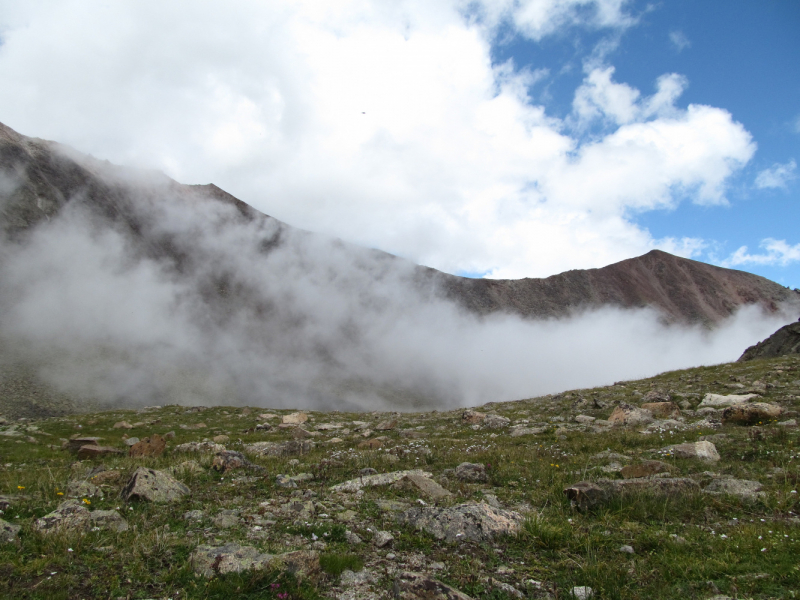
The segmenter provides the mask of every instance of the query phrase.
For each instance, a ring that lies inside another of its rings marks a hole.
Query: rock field
[[[650,379],[447,412],[409,413],[329,413],[228,406],[206,407],[166,406],[71,415],[38,420],[0,418],[0,596],[11,598],[335,598],[340,599],[599,598],[792,598],[800,586],[800,520],[797,416],[800,408],[800,357],[792,356],[665,373]]]

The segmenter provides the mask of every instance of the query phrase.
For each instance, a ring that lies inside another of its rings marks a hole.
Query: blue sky
[[[158,169],[185,183],[213,182],[260,209],[294,225],[385,250],[449,272],[496,277],[545,276],[573,268],[598,267],[658,248],[696,259],[755,272],[792,287],[800,287],[800,178],[800,3],[793,1],[626,2],[622,0],[422,0],[234,1],[223,9],[213,2],[64,0],[0,1],[0,121],[27,135],[54,139],[113,162]]]

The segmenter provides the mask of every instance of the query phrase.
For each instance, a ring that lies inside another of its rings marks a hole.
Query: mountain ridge
[[[505,312],[529,318],[556,318],[603,306],[658,309],[667,322],[714,324],[730,316],[740,307],[756,303],[769,312],[776,312],[782,304],[800,308],[800,294],[760,276],[674,256],[661,250],[653,250],[645,254],[596,269],[574,269],[544,278],[502,279],[472,279],[449,274],[429,267],[417,266],[414,278],[421,287],[433,287],[433,293],[455,302],[468,311],[480,315]],[[140,235],[142,228],[129,206],[131,193],[149,196],[167,191],[174,194],[211,198],[234,207],[245,220],[267,220],[275,226],[275,235],[264,247],[279,245],[282,233],[289,229],[310,236],[320,235],[295,228],[261,212],[213,184],[197,185],[181,184],[158,172],[140,172],[86,156],[58,143],[27,137],[0,123],[0,168],[16,177],[17,187],[2,208],[5,234],[13,240],[44,219],[49,219],[71,202],[84,202],[116,224],[123,223],[134,235]],[[381,251],[361,249],[376,256],[397,261],[404,260]],[[155,253],[168,253],[168,247],[155,247]]]

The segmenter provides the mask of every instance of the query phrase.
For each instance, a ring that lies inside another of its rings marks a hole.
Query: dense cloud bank
[[[193,404],[237,404],[324,409],[433,409],[520,398],[611,382],[678,368],[734,360],[748,347],[797,315],[762,315],[757,308],[744,309],[714,331],[663,325],[652,311],[599,310],[560,320],[532,321],[506,315],[479,318],[460,309],[420,283],[415,265],[384,254],[286,227],[271,218],[247,218],[235,207],[202,196],[177,193],[164,183],[150,181],[128,207],[137,231],[99,216],[77,198],[19,242],[4,241],[0,249],[0,341],[5,359],[33,365],[45,381],[70,394],[130,405],[174,403]],[[5,194],[14,186],[6,180]]]

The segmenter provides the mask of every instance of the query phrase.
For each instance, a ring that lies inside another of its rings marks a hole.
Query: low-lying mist
[[[522,398],[649,375],[668,370],[735,360],[745,348],[798,316],[793,314],[763,314],[758,307],[745,308],[711,332],[699,327],[665,326],[654,311],[609,309],[580,313],[568,319],[533,321],[507,315],[479,317],[465,311],[421,283],[415,266],[387,255],[289,228],[270,218],[245,219],[236,208],[199,194],[184,194],[155,184],[128,206],[136,228],[100,216],[83,202],[71,202],[55,216],[34,228],[24,240],[0,244],[0,344],[4,360],[34,367],[42,379],[68,395],[133,406],[152,404],[220,404],[352,410],[394,410],[439,409]]]

